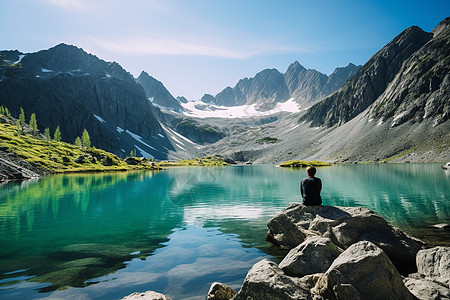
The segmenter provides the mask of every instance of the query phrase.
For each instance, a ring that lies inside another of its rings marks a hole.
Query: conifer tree
[[[20,112],[19,119],[20,125],[22,128],[23,131],[23,127],[25,123],[25,115],[24,111],[22,107],[20,107]]]
[[[136,151],[134,148],[132,151],[131,149],[130,155],[131,157],[135,157],[136,155]]]
[[[19,135],[21,131],[20,121],[18,120],[16,120],[17,131],[17,135]]]
[[[44,135],[48,141],[49,139],[50,141],[50,131],[48,126],[47,129],[46,127],[44,131]]]
[[[33,131],[33,133],[36,133],[37,131],[37,124],[36,117],[35,113],[32,113],[31,115],[29,124]]]
[[[75,140],[75,145],[79,147],[83,146],[82,145],[82,142],[80,138],[81,137],[77,137]]]
[[[54,140],[58,142],[62,141],[61,140],[61,135],[60,128],[58,125],[54,133]]]
[[[82,143],[84,147],[89,148],[90,148],[91,144],[90,137],[86,129],[84,129],[82,136]]]
[[[5,110],[3,106],[0,106],[0,113],[1,115],[5,115]]]
[[[5,114],[7,117],[11,117],[11,114],[9,110],[7,110],[9,109],[5,107]]]

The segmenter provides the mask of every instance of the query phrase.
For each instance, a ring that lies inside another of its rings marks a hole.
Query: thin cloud
[[[224,58],[243,59],[266,53],[308,52],[307,50],[296,47],[290,47],[266,44],[261,43],[257,45],[242,45],[235,47],[223,46],[211,44],[207,44],[196,42],[188,42],[179,40],[167,39],[130,37],[125,38],[103,39],[95,38],[91,39],[92,43],[101,48],[114,52],[131,55],[166,55],[181,56],[186,55],[220,57]]]
[[[80,0],[46,0],[46,2],[52,5],[68,10],[86,10],[88,9],[88,5],[82,1]]]

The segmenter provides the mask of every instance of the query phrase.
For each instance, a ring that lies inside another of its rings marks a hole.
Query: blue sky
[[[284,73],[289,65],[297,59],[303,66],[329,74],[337,67],[345,66],[349,63],[364,64],[372,55],[405,29],[415,24],[429,32],[442,20],[450,15],[450,1],[415,1],[315,0],[280,0],[276,1],[260,0],[88,0],[2,0],[0,11],[0,50],[17,50],[24,52],[34,52],[52,47],[62,42],[75,45],[107,61],[116,61],[136,77],[144,70],[162,82],[174,96],[183,95],[192,100],[200,98],[204,93],[216,94],[226,87],[235,85],[240,78],[249,77],[266,68],[275,68]]]

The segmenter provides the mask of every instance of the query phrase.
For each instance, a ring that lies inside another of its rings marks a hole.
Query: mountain
[[[182,108],[180,104],[170,93],[164,86],[161,82],[157,80],[144,71],[142,71],[140,75],[136,80],[144,89],[147,96],[151,101],[152,103],[177,112],[182,111]]]
[[[127,71],[115,62],[106,62],[74,46],[61,44],[47,50],[25,54],[18,51],[0,51],[0,104],[9,108],[13,115],[18,116],[20,106],[24,109],[28,121],[30,113],[36,113],[38,127],[42,133],[47,126],[53,134],[56,127],[60,126],[63,140],[72,143],[87,128],[93,145],[123,157],[133,150],[137,150],[137,155],[159,158],[166,158],[168,149],[174,149],[155,116],[161,112],[149,102],[144,90]]]
[[[222,122],[220,130],[225,130],[227,137],[202,149],[206,153],[220,153],[237,161],[259,163],[279,163],[290,160],[323,160],[331,162],[351,162],[372,161],[397,162],[450,161],[449,143],[450,139],[450,18],[446,18],[431,33],[414,26],[406,29],[375,54],[338,90],[314,104],[308,110],[288,115],[278,115],[278,118],[267,124],[258,124],[256,118],[231,122]],[[295,94],[296,88],[305,83],[306,71],[300,64],[294,63],[289,68],[285,75],[290,93]],[[331,75],[327,79],[315,72],[309,72],[310,82],[333,85],[337,78]],[[312,99],[319,94],[319,90],[309,89],[307,93],[300,94],[305,90],[300,88],[297,96],[306,99]],[[351,76],[346,70],[336,69],[335,74],[343,72]]]
[[[284,102],[292,98],[302,107],[306,107],[339,89],[349,78],[355,74],[359,67],[352,64],[342,68],[338,68],[329,76],[321,73],[315,70],[306,69],[297,61],[290,65],[285,74],[280,73],[277,69],[267,69],[258,73],[252,78],[245,78],[240,80],[233,88],[227,87],[215,96],[209,95],[205,95],[201,100],[206,103],[213,103],[220,106],[235,106],[255,104],[258,110],[264,111],[269,110],[275,107],[277,103]]]
[[[443,21],[430,33],[414,26],[407,29],[389,43],[372,57],[345,85],[342,89],[310,108],[300,121],[311,122],[311,126],[321,126],[330,127],[344,124],[370,107],[370,116],[383,122],[393,117],[392,126],[396,126],[406,122],[419,122],[426,119],[434,119],[433,123],[438,124],[449,119],[449,108],[450,80],[449,76],[450,62],[449,17]]]

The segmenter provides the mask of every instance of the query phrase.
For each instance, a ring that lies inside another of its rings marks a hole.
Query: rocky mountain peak
[[[342,89],[326,98],[309,109],[307,113],[301,118],[301,121],[312,121],[311,126],[323,126],[330,127],[338,124],[342,124],[355,117],[373,103],[384,92],[388,85],[398,73],[407,59],[426,44],[433,36],[433,34],[425,32],[417,26],[413,26],[405,30],[374,55],[345,85]]]
[[[294,61],[296,62],[291,63],[288,68],[286,72],[287,73],[297,73],[301,71],[306,71],[306,68],[301,65],[298,61]]]
[[[138,78],[137,77],[136,82],[142,86],[145,92],[147,97],[155,104],[162,106],[170,110],[180,111],[182,108],[178,101],[177,101],[165,87],[162,82],[159,81],[151,76],[146,72],[142,71]]]
[[[441,35],[441,34],[448,35],[450,31],[450,17],[447,17],[447,18],[440,22],[432,31],[435,37]]]

